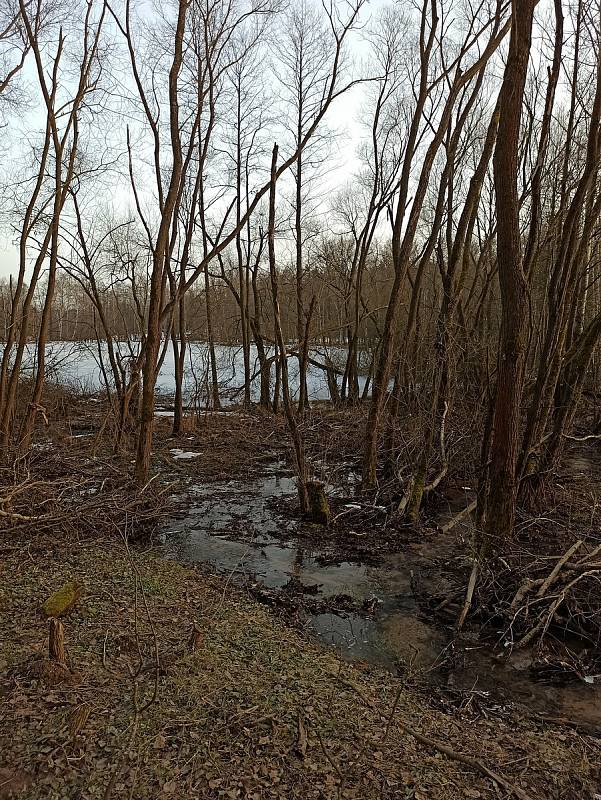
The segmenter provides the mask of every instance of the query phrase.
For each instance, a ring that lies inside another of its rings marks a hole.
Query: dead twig
[[[531,796],[527,794],[524,790],[514,785],[502,776],[490,769],[478,759],[456,751],[436,740],[422,734],[404,722],[397,721],[400,728],[421,743],[425,745],[433,748],[447,756],[449,758],[463,763],[487,777],[502,787],[520,800],[532,800]]]
[[[552,571],[539,589],[536,595],[539,598],[545,595],[546,591],[551,587],[557,578],[562,567],[579,548],[583,544],[583,540],[577,540],[560,559]]]
[[[457,625],[458,630],[461,630],[471,606],[475,589],[479,568],[479,563],[477,558],[475,558],[468,583],[465,601]]]
[[[477,508],[477,500],[474,500],[466,507],[445,524],[439,527],[439,531],[443,534],[448,532],[472,513]]]
[[[465,764],[495,782],[520,800],[534,800],[526,792],[489,768],[479,760],[471,756],[458,752],[436,740],[421,733],[405,722],[397,719],[397,724],[402,731],[410,735],[419,742],[438,751],[451,759]],[[346,681],[342,681],[344,685],[350,688],[358,695],[365,705],[379,714],[383,721],[387,722],[387,717],[368,700],[353,684]]]

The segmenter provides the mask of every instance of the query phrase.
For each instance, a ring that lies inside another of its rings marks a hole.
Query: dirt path
[[[481,763],[533,799],[592,800],[601,785],[600,742],[565,728],[540,725],[514,715],[474,719],[469,711],[438,707],[413,687],[402,688],[398,680],[376,669],[343,663],[278,623],[265,609],[218,578],[201,574],[149,553],[133,553],[113,541],[73,544],[2,539],[0,616],[0,798],[15,790],[23,798],[250,798],[328,798],[444,800],[463,798],[508,798],[511,793],[475,769],[406,732],[407,727]],[[72,578],[84,584],[85,596],[63,620],[70,673],[55,685],[56,672],[44,667],[48,625],[39,608],[50,593]]]

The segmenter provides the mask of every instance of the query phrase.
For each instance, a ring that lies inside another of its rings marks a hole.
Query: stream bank
[[[0,533],[0,799],[16,796],[32,800],[137,800],[200,797],[207,800],[308,800],[463,800],[467,797],[497,800],[517,791],[533,800],[594,800],[601,781],[601,741],[585,731],[544,719],[524,704],[498,700],[480,690],[456,690],[429,668],[432,640],[444,646],[449,631],[431,621],[421,606],[422,589],[444,591],[444,569],[426,571],[432,553],[419,553],[422,536],[399,547],[391,540],[370,560],[367,545],[347,546],[342,559],[338,529],[302,528],[291,509],[293,485],[285,462],[285,435],[256,417],[244,419],[244,437],[228,417],[175,439],[158,431],[154,467],[161,477],[139,494],[126,480],[130,455],[111,456],[109,440],[101,439],[102,415],[74,405],[62,430],[45,431],[36,443],[25,480],[15,489],[13,475],[5,473],[4,495],[13,492],[15,517],[3,516]],[[67,664],[57,673],[48,663],[48,621],[40,610],[50,594],[71,580],[82,587],[81,599],[62,619]],[[177,516],[169,499],[183,482],[197,496]],[[325,620],[319,645],[307,633],[319,611]],[[389,534],[380,510],[372,508],[374,530]],[[149,549],[149,534],[161,527],[163,547]],[[386,627],[390,615],[401,620],[396,639]],[[32,501],[48,513],[28,522]],[[346,525],[346,542],[365,540]],[[384,560],[396,546],[399,564]],[[278,592],[291,598],[288,609],[277,598]],[[264,606],[275,597],[275,614]],[[195,562],[193,570],[174,559]]]
[[[482,713],[517,703],[544,717],[556,718],[601,736],[601,692],[594,676],[554,680],[540,668],[541,654],[530,650],[518,650],[500,659],[494,636],[483,637],[475,626],[458,637],[454,629],[455,615],[434,615],[427,598],[444,598],[452,589],[450,564],[466,550],[457,540],[470,534],[460,530],[407,542],[399,552],[380,553],[369,559],[361,556],[363,549],[343,555],[330,530],[297,519],[289,510],[296,497],[295,481],[283,462],[265,463],[259,477],[204,483],[191,479],[186,511],[163,529],[162,539],[168,557],[215,570],[231,585],[242,587],[345,660],[371,663],[442,692],[448,701],[481,709]],[[175,460],[192,461],[196,453],[180,449],[172,454]],[[362,540],[370,534],[357,530],[357,538]]]
[[[532,800],[594,800],[601,776],[599,740],[542,722],[511,708],[479,712],[471,705],[459,707],[367,664],[343,662],[331,650],[312,644],[231,583],[110,539],[53,541],[29,536],[12,536],[9,544],[2,541],[0,623],[0,798],[21,797],[27,800],[138,800],[201,797],[205,800],[453,800],[509,798],[508,784]],[[67,579],[76,579],[85,589],[81,600],[63,619],[68,660],[67,673],[58,682],[44,669],[47,625],[39,606]]]

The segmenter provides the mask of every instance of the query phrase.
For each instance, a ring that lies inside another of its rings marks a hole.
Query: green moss
[[[154,595],[169,594],[169,592],[163,591],[163,587],[160,580],[156,577],[153,576],[141,577],[140,583],[143,590],[146,594]]]
[[[413,524],[417,524],[421,507],[425,485],[425,471],[420,469],[417,474],[411,491],[411,495],[408,501],[406,515],[409,521]]]
[[[69,581],[49,597],[43,605],[43,610],[47,617],[58,617],[68,612],[74,606],[81,596],[82,592],[82,586],[75,581]]]

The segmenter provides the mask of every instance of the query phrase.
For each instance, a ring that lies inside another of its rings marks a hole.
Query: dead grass
[[[403,732],[404,723],[458,751],[478,758],[534,798],[591,799],[600,780],[598,742],[567,730],[537,727],[520,717],[469,722],[458,712],[448,714],[429,708],[425,698],[407,687],[394,707],[399,681],[379,671],[340,663],[335,654],[317,648],[273,619],[266,610],[219,579],[191,571],[150,552],[132,552],[115,540],[47,545],[40,540],[1,541],[0,654],[1,693],[0,732],[0,796],[19,786],[21,798],[98,798],[330,798],[443,800],[508,797],[507,791],[494,788],[490,780]],[[84,598],[64,621],[71,677],[57,684],[34,665],[44,662],[48,624],[38,610],[48,595],[66,580],[79,580],[85,587]]]

